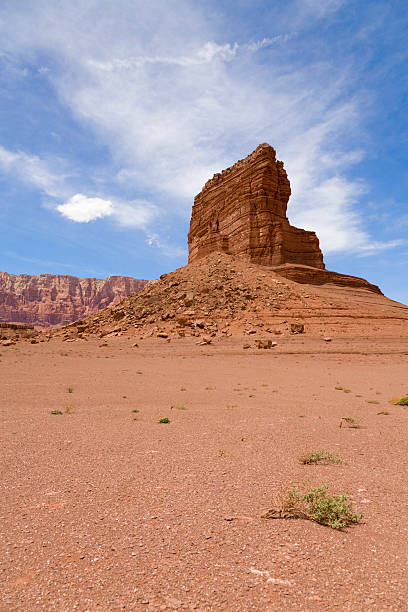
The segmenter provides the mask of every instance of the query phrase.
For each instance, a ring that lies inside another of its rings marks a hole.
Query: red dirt
[[[363,338],[356,325],[342,329],[343,335],[324,343],[317,328],[314,337],[307,334],[278,336],[278,346],[270,350],[242,349],[248,335],[216,336],[210,346],[196,345],[197,337],[137,340],[139,347],[132,348],[135,335],[63,342],[59,341],[0,347],[3,421],[1,514],[2,524],[2,610],[192,610],[241,611],[406,610],[408,597],[407,568],[408,530],[406,472],[408,408],[391,405],[388,400],[408,393],[408,346],[406,328],[382,318],[370,338]],[[333,482],[332,492],[348,492],[358,511],[365,512],[362,523],[342,532],[303,520],[263,520],[261,514],[273,506],[273,496],[282,485],[311,479],[312,485]],[[304,466],[298,460],[302,452],[321,447],[344,458],[342,465]],[[360,420],[361,428],[339,427],[340,418],[350,416]],[[169,417],[170,424],[157,424],[160,417]],[[51,410],[61,410],[63,415],[50,415]]]

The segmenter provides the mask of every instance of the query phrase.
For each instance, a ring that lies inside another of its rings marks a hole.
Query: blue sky
[[[210,176],[245,156],[261,142],[270,142],[284,162],[293,188],[287,214],[294,225],[317,231],[328,269],[360,276],[380,285],[387,296],[408,303],[408,14],[405,1],[289,0],[124,0],[34,0],[3,0],[0,7],[0,269],[12,273],[57,273],[101,277],[118,274],[150,279],[187,263],[186,240],[193,198]]]

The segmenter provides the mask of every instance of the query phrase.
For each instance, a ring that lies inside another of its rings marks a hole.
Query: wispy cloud
[[[22,181],[27,184],[35,187],[50,196],[55,197],[63,197],[67,193],[64,182],[71,175],[65,170],[63,161],[57,159],[49,162],[36,155],[31,155],[21,151],[14,152],[7,149],[0,145],[0,171],[14,174]]]
[[[105,217],[124,225],[149,228],[152,244],[161,245],[160,228],[153,223],[158,210],[169,217],[188,216],[193,196],[210,176],[250,152],[259,142],[268,141],[276,148],[288,171],[293,193],[288,213],[296,225],[316,230],[326,252],[353,251],[366,254],[396,245],[395,241],[381,242],[373,240],[365,229],[359,201],[370,187],[349,176],[349,169],[364,158],[364,152],[352,138],[361,131],[362,99],[355,79],[355,67],[342,55],[335,67],[320,54],[302,62],[303,47],[299,44],[291,54],[285,48],[300,32],[325,19],[333,19],[345,3],[341,0],[294,0],[277,16],[269,34],[259,40],[229,40],[225,32],[206,17],[199,3],[183,0],[171,7],[163,0],[157,0],[153,6],[139,0],[124,0],[117,9],[110,1],[95,3],[83,0],[56,7],[50,0],[39,0],[23,13],[9,9],[7,23],[3,23],[3,39],[10,49],[22,54],[44,51],[55,59],[55,69],[43,74],[57,90],[59,100],[109,148],[112,158],[112,184],[126,192],[143,193],[143,198],[119,204],[104,193],[84,196],[72,190],[59,206],[60,213],[78,222]],[[18,154],[18,158],[4,163],[15,167],[22,177],[35,176],[31,181],[49,193],[57,194],[58,190],[37,159]],[[293,31],[285,27],[295,14]],[[261,61],[261,54],[267,54],[268,62]],[[40,20],[42,28],[34,27]]]
[[[171,65],[183,67],[197,66],[210,63],[216,60],[223,61],[230,61],[237,56],[238,52],[255,52],[263,48],[268,47],[280,41],[288,40],[289,35],[280,35],[273,38],[263,38],[262,40],[251,43],[239,44],[236,42],[232,44],[228,43],[221,45],[211,41],[206,43],[189,56],[137,56],[120,59],[114,59],[103,62],[92,60],[88,60],[89,67],[109,72],[120,70],[130,70],[147,65],[161,64],[166,65]]]

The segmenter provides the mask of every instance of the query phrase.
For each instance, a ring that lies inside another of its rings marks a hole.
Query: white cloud
[[[63,216],[75,222],[81,223],[85,223],[106,217],[112,217],[120,226],[142,229],[146,228],[156,215],[156,208],[148,202],[140,200],[127,203],[109,200],[98,197],[91,197],[78,193],[71,197],[64,203],[56,206],[56,210]]]
[[[108,216],[112,215],[113,211],[113,205],[111,201],[96,197],[92,198],[86,196],[82,194],[76,194],[63,204],[57,206],[56,209],[65,217],[76,222],[85,223]]]
[[[8,150],[0,145],[0,171],[14,174],[25,183],[34,186],[50,196],[57,197],[63,197],[66,192],[64,182],[69,176],[62,160],[56,159],[49,162],[36,155],[30,155],[22,151],[14,152]]]
[[[145,229],[153,220],[157,216],[158,212],[157,208],[149,202],[142,200],[134,201],[130,203],[115,203],[113,211],[114,217],[120,225],[127,227],[131,227],[139,229]]]
[[[235,42],[232,44],[228,43],[220,45],[212,41],[207,42],[195,51],[189,56],[162,56],[158,55],[154,56],[136,56],[123,59],[114,59],[104,62],[97,61],[90,59],[88,63],[90,67],[99,70],[110,72],[117,70],[131,70],[147,65],[159,64],[185,67],[196,66],[210,63],[215,60],[226,61],[231,61],[236,56],[239,51],[255,52],[262,48],[270,46],[276,42],[288,40],[289,35],[272,37],[251,43],[239,44]]]

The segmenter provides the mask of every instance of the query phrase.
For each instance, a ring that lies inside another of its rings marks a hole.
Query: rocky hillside
[[[165,339],[177,338],[181,336],[197,336],[207,340],[233,334],[263,334],[265,338],[299,332],[317,336],[376,336],[380,331],[408,335],[408,307],[383,297],[378,288],[364,280],[331,272],[318,279],[318,284],[306,284],[307,276],[303,275],[300,283],[279,275],[279,270],[244,262],[239,258],[219,253],[215,253],[165,275],[145,288],[139,293],[128,297],[112,307],[62,329],[54,330],[53,336],[71,340],[92,335],[104,336],[126,334],[142,338],[153,336]],[[288,273],[283,265],[282,272]]]
[[[138,292],[145,287],[149,281],[120,276],[112,276],[105,279],[87,278],[81,278],[65,275],[54,275],[44,274],[36,276],[8,274],[0,271],[0,323],[22,323],[44,328],[52,326],[67,324],[87,316],[94,312],[115,304],[127,296]]]

